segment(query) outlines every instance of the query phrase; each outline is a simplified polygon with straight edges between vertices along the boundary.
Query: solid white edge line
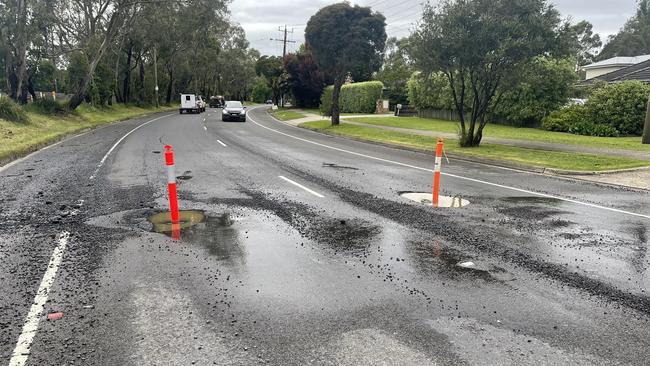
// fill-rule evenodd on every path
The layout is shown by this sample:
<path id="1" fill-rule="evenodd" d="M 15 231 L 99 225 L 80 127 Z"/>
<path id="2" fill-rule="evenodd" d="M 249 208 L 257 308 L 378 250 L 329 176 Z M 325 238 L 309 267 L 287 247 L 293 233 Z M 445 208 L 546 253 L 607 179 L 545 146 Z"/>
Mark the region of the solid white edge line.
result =
<path id="1" fill-rule="evenodd" d="M 296 182 L 283 176 L 279 176 L 279 177 L 287 182 L 296 186 L 320 198 L 324 198 L 324 196 L 319 193 Z"/>
<path id="2" fill-rule="evenodd" d="M 63 232 L 59 234 L 58 243 L 53 252 L 46 271 L 43 277 L 32 304 L 17 342 L 8 366 L 21 366 L 25 364 L 29 356 L 31 346 L 33 339 L 37 332 L 41 317 L 48 299 L 49 292 L 54 282 L 57 272 L 62 260 L 68 242 L 69 236 L 69 232 Z"/>
<path id="3" fill-rule="evenodd" d="M 139 125 L 127 133 L 118 140 L 108 151 L 100 161 L 92 175 L 88 179 L 93 180 L 109 156 L 113 151 L 124 139 L 137 130 L 157 120 L 171 116 L 173 114 L 168 114 L 170 115 L 161 116 L 143 123 Z"/>
<path id="4" fill-rule="evenodd" d="M 227 147 L 227 145 L 221 141 L 222 140 L 217 139 L 217 142 L 223 146 L 223 147 Z"/>
<path id="5" fill-rule="evenodd" d="M 633 216 L 650 219 L 650 215 L 646 215 L 622 210 L 618 209 L 589 203 L 561 197 L 532 191 L 485 181 L 443 172 L 442 175 L 492 186 L 547 198 L 557 199 L 562 201 L 585 206 Z M 250 121 L 263 128 L 288 137 L 301 141 L 326 148 L 374 160 L 397 165 L 419 170 L 433 173 L 434 170 L 399 162 L 381 158 L 356 152 L 323 144 L 313 141 L 288 134 L 257 123 L 253 118 L 249 116 Z"/>

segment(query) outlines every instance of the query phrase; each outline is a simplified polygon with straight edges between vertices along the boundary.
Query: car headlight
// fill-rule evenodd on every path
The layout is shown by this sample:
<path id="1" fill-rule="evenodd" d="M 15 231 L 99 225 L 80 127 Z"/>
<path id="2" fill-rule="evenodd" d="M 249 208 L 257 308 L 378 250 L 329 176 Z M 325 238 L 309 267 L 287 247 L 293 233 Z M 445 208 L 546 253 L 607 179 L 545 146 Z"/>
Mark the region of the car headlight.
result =
<path id="1" fill-rule="evenodd" d="M 227 114 L 228 113 L 226 109 L 223 109 L 222 112 L 222 114 Z"/>

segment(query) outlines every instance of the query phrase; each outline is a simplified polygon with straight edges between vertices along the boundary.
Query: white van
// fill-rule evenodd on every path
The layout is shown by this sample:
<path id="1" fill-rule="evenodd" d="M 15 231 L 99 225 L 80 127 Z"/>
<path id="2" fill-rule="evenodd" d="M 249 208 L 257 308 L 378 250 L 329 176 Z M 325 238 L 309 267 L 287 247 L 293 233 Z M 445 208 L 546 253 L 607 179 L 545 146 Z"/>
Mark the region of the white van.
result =
<path id="1" fill-rule="evenodd" d="M 196 95 L 192 94 L 181 94 L 181 102 L 179 112 L 181 114 L 185 112 L 194 113 L 201 113 L 201 107 L 198 102 Z"/>

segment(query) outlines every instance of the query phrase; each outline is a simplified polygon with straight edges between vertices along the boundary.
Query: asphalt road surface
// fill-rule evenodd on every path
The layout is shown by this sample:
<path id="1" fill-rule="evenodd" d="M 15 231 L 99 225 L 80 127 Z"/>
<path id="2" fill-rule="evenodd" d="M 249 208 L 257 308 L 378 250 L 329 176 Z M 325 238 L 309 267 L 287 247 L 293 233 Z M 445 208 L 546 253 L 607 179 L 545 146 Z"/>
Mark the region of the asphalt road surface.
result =
<path id="1" fill-rule="evenodd" d="M 650 195 L 646 192 L 621 189 L 459 161 L 444 162 L 441 193 L 466 199 L 471 205 L 454 209 L 437 209 L 402 198 L 400 193 L 431 190 L 433 156 L 322 135 L 276 122 L 261 108 L 254 108 L 246 123 L 221 122 L 219 109 L 198 115 L 161 114 L 115 124 L 68 139 L 0 170 L 0 358 L 5 365 L 247 365 L 252 364 L 303 365 L 647 365 L 650 356 L 648 227 L 650 222 Z M 166 178 L 162 145 L 171 144 L 175 150 L 181 209 L 192 210 L 199 223 L 183 230 L 179 242 L 150 223 L 150 218 L 168 209 Z"/>

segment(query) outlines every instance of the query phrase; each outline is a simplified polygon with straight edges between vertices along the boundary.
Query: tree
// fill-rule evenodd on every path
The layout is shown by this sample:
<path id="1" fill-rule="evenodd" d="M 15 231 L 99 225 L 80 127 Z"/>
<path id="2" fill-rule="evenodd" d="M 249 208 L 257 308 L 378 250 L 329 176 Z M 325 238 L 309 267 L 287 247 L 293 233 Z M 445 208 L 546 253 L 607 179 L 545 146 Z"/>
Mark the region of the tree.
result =
<path id="1" fill-rule="evenodd" d="M 339 99 L 341 88 L 349 72 L 356 79 L 356 75 L 369 75 L 381 67 L 386 39 L 385 24 L 385 18 L 382 14 L 373 12 L 369 7 L 352 6 L 347 3 L 339 3 L 322 8 L 309 19 L 305 32 L 306 44 L 312 51 L 319 69 L 333 78 L 334 82 L 334 89 L 332 95 L 332 125 L 339 125 Z"/>
<path id="2" fill-rule="evenodd" d="M 318 107 L 321 95 L 326 83 L 325 75 L 319 70 L 311 51 L 303 46 L 294 54 L 290 54 L 285 57 L 284 66 L 289 76 L 288 82 L 292 92 L 296 106 L 303 108 L 313 108 Z"/>
<path id="3" fill-rule="evenodd" d="M 270 56 L 264 55 L 258 59 L 255 65 L 255 71 L 258 76 L 262 76 L 267 79 L 268 84 L 272 91 L 272 99 L 274 104 L 278 105 L 282 95 L 288 88 L 287 80 L 289 76 L 285 73 L 282 56 Z"/>
<path id="4" fill-rule="evenodd" d="M 408 57 L 407 50 L 408 39 L 389 38 L 386 43 L 385 57 L 383 65 L 375 77 L 385 85 L 388 90 L 388 94 L 389 100 L 391 105 L 402 104 L 406 104 L 408 100 L 408 91 L 407 84 L 414 71 L 411 61 Z"/>
<path id="5" fill-rule="evenodd" d="M 583 20 L 570 27 L 571 35 L 575 52 L 576 66 L 583 66 L 593 62 L 596 56 L 595 52 L 603 45 L 599 35 L 593 33 L 593 25 L 589 22 Z"/>
<path id="6" fill-rule="evenodd" d="M 494 114 L 517 126 L 535 127 L 540 125 L 543 119 L 552 112 L 567 104 L 569 97 L 578 78 L 575 72 L 575 65 L 571 59 L 555 59 L 547 57 L 538 57 L 527 63 L 521 68 L 521 72 L 515 74 L 505 80 L 502 86 L 503 91 L 500 103 L 495 107 Z"/>
<path id="7" fill-rule="evenodd" d="M 522 66 L 535 57 L 546 54 L 566 54 L 570 50 L 560 48 L 558 41 L 561 20 L 558 12 L 544 0 L 444 0 L 439 7 L 425 5 L 421 24 L 412 37 L 412 56 L 417 66 L 426 73 L 444 72 L 451 87 L 454 103 L 460 117 L 460 146 L 479 146 L 489 116 L 501 99 L 500 87 L 508 75 L 518 72 Z"/>
<path id="8" fill-rule="evenodd" d="M 650 54 L 650 0 L 639 0 L 636 14 L 632 18 L 628 20 L 619 33 L 609 38 L 607 43 L 596 59 L 602 60 L 617 56 L 634 56 L 646 54 Z"/>

